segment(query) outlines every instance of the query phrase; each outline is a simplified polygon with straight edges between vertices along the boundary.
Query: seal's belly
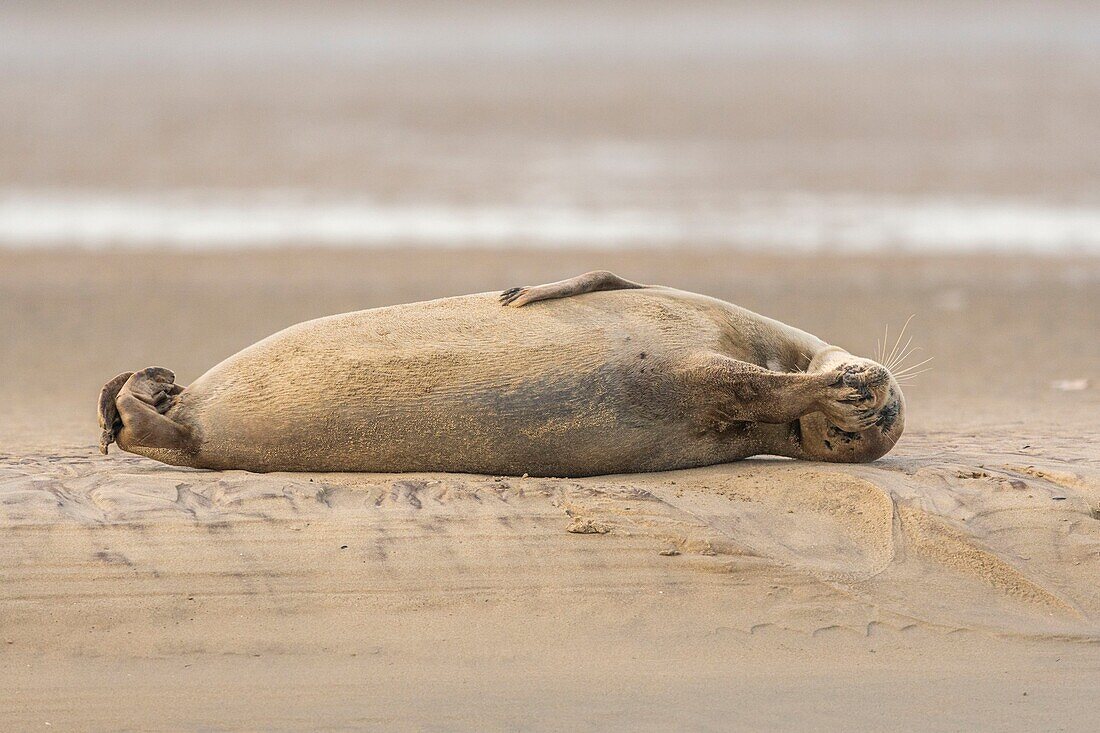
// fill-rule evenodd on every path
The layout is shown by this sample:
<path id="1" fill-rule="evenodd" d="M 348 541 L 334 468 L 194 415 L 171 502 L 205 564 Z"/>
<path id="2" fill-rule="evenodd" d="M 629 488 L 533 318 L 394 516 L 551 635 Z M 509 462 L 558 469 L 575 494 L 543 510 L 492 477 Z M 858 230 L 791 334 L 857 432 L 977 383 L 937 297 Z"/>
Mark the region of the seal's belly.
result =
<path id="1" fill-rule="evenodd" d="M 678 405 L 674 365 L 690 350 L 721 347 L 728 337 L 708 313 L 670 305 L 666 297 L 616 298 L 616 293 L 599 293 L 516 309 L 501 308 L 493 295 L 478 295 L 350 313 L 300 324 L 249 347 L 201 376 L 182 396 L 178 410 L 195 424 L 201 437 L 200 463 L 213 468 L 403 471 L 428 470 L 577 475 L 685 465 L 715 461 L 713 440 L 685 438 L 687 417 Z"/>

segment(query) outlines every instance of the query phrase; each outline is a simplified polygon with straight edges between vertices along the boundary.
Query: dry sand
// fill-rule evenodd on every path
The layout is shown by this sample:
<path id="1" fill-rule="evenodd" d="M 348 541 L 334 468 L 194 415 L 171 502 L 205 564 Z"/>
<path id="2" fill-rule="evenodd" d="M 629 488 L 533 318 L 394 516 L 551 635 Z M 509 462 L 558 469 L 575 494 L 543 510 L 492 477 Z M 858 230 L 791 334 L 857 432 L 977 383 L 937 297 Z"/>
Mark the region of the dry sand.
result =
<path id="1" fill-rule="evenodd" d="M 374 725 L 421 729 L 693 729 L 1094 730 L 1100 671 L 1100 342 L 1100 261 L 1071 259 L 787 259 L 712 253 L 299 252 L 236 255 L 0 254 L 0 720 L 4 729 L 337 729 Z M 445 475 L 257 474 L 176 469 L 123 453 L 97 454 L 94 406 L 99 385 L 120 370 L 163 363 L 185 383 L 225 356 L 284 325 L 331 312 L 559 278 L 599 265 L 638 279 L 708 292 L 793 323 L 855 351 L 870 353 L 882 328 L 918 313 L 910 329 L 938 367 L 907 390 L 912 417 L 897 450 L 873 465 L 837 466 L 765 459 L 690 471 L 571 480 Z M 1082 392 L 1052 389 L 1058 379 L 1090 379 Z"/>
<path id="2" fill-rule="evenodd" d="M 1100 261 L 1093 259 L 770 257 L 711 252 L 301 251 L 273 254 L 0 253 L 0 730 L 306 729 L 1083 730 L 1100 730 Z M 1095 3 L 718 2 L 640 3 L 280 3 L 8 2 L 0 5 L 0 196 L 181 196 L 194 189 L 215 201 L 280 194 L 401 206 L 663 212 L 730 211 L 744 195 L 924 201 L 1096 206 L 1100 189 L 1100 84 Z M 910 386 L 907 431 L 893 454 L 871 465 L 838 467 L 766 459 L 679 473 L 563 480 L 441 475 L 259 475 L 174 469 L 119 452 L 100 457 L 94 403 L 102 383 L 120 371 L 162 363 L 186 383 L 226 356 L 288 324 L 329 313 L 556 279 L 596 268 L 723 297 L 868 355 L 882 330 L 918 313 L 910 328 L 937 368 Z M 1053 390 L 1052 380 L 1084 380 L 1084 391 Z"/>

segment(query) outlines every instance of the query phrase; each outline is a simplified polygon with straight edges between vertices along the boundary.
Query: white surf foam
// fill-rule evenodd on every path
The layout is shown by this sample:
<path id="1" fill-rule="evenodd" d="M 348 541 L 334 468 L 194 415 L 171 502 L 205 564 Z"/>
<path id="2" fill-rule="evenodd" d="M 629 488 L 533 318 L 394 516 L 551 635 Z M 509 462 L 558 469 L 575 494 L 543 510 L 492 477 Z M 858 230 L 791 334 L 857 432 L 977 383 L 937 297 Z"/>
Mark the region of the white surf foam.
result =
<path id="1" fill-rule="evenodd" d="M 372 247 L 403 245 L 462 247 L 674 247 L 687 245 L 752 250 L 813 252 L 827 247 L 859 252 L 892 251 L 922 252 L 981 251 L 1053 253 L 1100 253 L 1100 208 L 1000 199 L 919 198 L 802 194 L 741 196 L 722 209 L 599 209 L 576 206 L 389 204 L 360 199 L 322 200 L 290 192 L 184 192 L 156 194 L 25 191 L 0 193 L 0 246 L 11 248 L 55 247 L 221 249 L 287 246 Z"/>

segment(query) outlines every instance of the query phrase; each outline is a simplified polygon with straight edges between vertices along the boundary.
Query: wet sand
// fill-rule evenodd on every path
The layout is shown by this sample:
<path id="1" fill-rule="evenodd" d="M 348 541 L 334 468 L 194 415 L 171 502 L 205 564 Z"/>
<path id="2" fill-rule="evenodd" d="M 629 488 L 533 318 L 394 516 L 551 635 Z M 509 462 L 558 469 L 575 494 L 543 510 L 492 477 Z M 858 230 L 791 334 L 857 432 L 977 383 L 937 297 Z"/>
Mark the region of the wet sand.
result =
<path id="1" fill-rule="evenodd" d="M 1100 659 L 1100 426 L 1100 343 L 1100 262 L 1086 259 L 938 258 L 785 258 L 701 252 L 290 252 L 204 255 L 45 253 L 0 254 L 0 394 L 5 418 L 0 428 L 1 717 L 11 728 L 342 728 L 371 725 L 449 729 L 599 727 L 970 729 L 974 727 L 1091 730 Z M 286 324 L 337 311 L 550 280 L 595 267 L 712 294 L 788 321 L 857 352 L 870 353 L 887 322 L 895 329 L 913 312 L 911 332 L 937 367 L 907 389 L 911 418 L 896 451 L 872 465 L 838 466 L 763 459 L 690 471 L 571 480 L 434 474 L 372 475 L 219 473 L 167 467 L 118 451 L 99 456 L 94 410 L 98 387 L 117 372 L 151 364 L 169 365 L 184 384 L 225 356 Z M 1051 381 L 1090 379 L 1084 391 L 1061 391 Z"/>

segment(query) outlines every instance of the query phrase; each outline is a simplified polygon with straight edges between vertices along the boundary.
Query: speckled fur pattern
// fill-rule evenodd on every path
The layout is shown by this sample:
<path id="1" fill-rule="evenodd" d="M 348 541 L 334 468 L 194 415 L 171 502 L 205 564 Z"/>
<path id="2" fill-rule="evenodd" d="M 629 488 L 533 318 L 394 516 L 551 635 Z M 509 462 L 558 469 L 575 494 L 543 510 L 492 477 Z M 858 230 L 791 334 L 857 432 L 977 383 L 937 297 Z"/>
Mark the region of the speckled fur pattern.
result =
<path id="1" fill-rule="evenodd" d="M 574 476 L 676 469 L 724 462 L 758 454 L 848 462 L 873 460 L 892 448 L 904 426 L 904 399 L 895 380 L 880 364 L 854 356 L 811 335 L 723 301 L 663 287 L 646 287 L 617 278 L 618 286 L 599 273 L 589 273 L 572 281 L 374 309 L 321 318 L 292 326 L 235 354 L 182 390 L 167 369 L 153 367 L 109 381 L 99 401 L 104 447 L 115 440 L 122 449 L 175 465 L 257 471 L 448 471 L 515 475 Z M 528 289 L 543 294 L 503 308 L 501 299 Z"/>

